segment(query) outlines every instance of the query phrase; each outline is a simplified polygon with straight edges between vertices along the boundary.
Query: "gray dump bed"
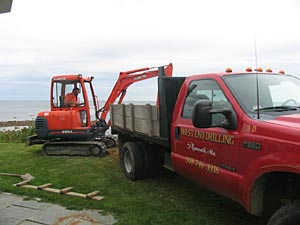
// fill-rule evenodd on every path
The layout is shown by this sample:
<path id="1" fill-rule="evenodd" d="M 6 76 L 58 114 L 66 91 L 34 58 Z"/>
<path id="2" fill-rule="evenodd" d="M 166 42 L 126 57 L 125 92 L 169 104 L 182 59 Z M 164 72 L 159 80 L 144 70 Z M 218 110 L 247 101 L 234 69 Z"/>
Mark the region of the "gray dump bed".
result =
<path id="1" fill-rule="evenodd" d="M 119 133 L 143 139 L 153 143 L 159 144 L 169 148 L 170 144 L 170 126 L 172 118 L 173 109 L 181 86 L 185 79 L 185 77 L 158 77 L 158 85 L 159 107 L 150 104 L 144 105 L 136 105 L 132 104 L 124 105 L 110 105 L 110 113 L 112 133 Z"/>
<path id="2" fill-rule="evenodd" d="M 155 106 L 149 104 L 145 105 L 135 105 L 131 104 L 127 105 L 121 104 L 119 105 L 111 105 L 110 111 L 111 113 L 111 125 L 113 129 L 122 130 L 137 133 L 151 137 L 160 137 L 160 132 L 159 117 L 158 108 Z"/>

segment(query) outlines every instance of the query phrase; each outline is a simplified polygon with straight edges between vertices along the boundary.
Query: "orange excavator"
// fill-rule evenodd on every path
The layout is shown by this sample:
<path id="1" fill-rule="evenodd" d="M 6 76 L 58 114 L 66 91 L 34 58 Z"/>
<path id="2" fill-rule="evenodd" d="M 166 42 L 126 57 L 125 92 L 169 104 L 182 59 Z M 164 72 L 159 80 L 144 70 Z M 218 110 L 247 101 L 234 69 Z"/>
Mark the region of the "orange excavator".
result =
<path id="1" fill-rule="evenodd" d="M 35 127 L 36 135 L 28 137 L 28 145 L 39 144 L 43 144 L 42 151 L 45 155 L 63 155 L 98 156 L 103 157 L 106 153 L 106 148 L 116 146 L 115 139 L 111 136 L 105 134 L 110 125 L 110 120 L 106 118 L 109 111 L 109 105 L 114 103 L 121 104 L 126 94 L 127 88 L 133 83 L 159 76 L 172 76 L 173 67 L 171 63 L 169 65 L 156 68 L 143 68 L 124 72 L 120 72 L 119 76 L 110 94 L 103 107 L 100 108 L 92 83 L 94 77 L 85 77 L 81 75 L 61 75 L 52 77 L 51 83 L 50 104 L 51 110 L 38 113 L 35 122 Z M 71 94 L 76 102 L 71 104 L 70 97 Z"/>

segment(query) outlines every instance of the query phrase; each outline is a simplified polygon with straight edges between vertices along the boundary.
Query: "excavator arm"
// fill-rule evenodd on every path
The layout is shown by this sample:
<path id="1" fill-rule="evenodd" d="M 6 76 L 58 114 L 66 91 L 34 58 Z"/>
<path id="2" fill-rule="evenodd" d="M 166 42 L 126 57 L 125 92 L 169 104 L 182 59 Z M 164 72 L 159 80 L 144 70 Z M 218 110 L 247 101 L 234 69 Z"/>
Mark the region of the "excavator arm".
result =
<path id="1" fill-rule="evenodd" d="M 112 90 L 110 95 L 106 101 L 103 107 L 97 112 L 97 116 L 100 120 L 101 121 L 105 121 L 108 113 L 109 111 L 109 105 L 115 103 L 115 102 L 119 97 L 118 104 L 121 104 L 126 94 L 127 88 L 132 84 L 140 81 L 159 76 L 167 76 L 171 77 L 172 75 L 173 67 L 171 63 L 169 65 L 161 67 L 159 67 L 156 69 L 147 67 L 139 69 L 124 72 L 120 72 L 118 79 L 115 84 Z M 110 119 L 106 124 L 108 128 L 110 125 Z"/>

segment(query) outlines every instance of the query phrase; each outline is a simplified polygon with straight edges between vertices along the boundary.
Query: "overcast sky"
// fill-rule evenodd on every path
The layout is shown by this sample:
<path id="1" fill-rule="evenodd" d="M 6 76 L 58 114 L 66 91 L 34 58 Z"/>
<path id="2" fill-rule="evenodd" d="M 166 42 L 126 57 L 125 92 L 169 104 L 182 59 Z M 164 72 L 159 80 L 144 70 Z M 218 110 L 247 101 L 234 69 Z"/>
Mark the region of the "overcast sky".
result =
<path id="1" fill-rule="evenodd" d="M 94 85 L 99 99 L 106 99 L 118 76 L 119 72 L 144 67 L 161 66 L 172 62 L 174 66 L 174 76 L 184 76 L 203 73 L 224 71 L 226 67 L 232 67 L 234 71 L 243 71 L 247 66 L 255 67 L 255 39 L 256 39 L 258 67 L 271 68 L 275 71 L 283 69 L 289 74 L 300 75 L 300 0 L 205 0 L 98 0 L 14 0 L 11 13 L 0 14 L 0 28 L 1 32 L 0 51 L 0 100 L 49 100 L 49 84 L 52 76 L 62 74 L 81 74 L 95 77 Z M 135 83 L 128 91 L 127 100 L 155 100 L 156 79 Z"/>

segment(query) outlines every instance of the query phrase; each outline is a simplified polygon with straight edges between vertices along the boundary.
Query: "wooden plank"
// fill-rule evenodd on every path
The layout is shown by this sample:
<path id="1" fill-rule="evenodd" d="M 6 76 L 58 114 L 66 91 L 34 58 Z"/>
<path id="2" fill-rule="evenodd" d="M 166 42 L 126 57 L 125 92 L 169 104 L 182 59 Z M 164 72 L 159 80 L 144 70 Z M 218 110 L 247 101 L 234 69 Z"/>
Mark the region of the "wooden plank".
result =
<path id="1" fill-rule="evenodd" d="M 110 106 L 112 110 L 111 112 L 111 116 L 113 119 L 111 120 L 111 124 L 115 126 L 121 127 L 125 127 L 124 123 L 125 113 L 125 105 L 123 104 L 119 104 L 121 105 L 112 105 Z"/>
<path id="2" fill-rule="evenodd" d="M 37 186 L 31 185 L 22 185 L 24 186 L 19 186 L 25 188 L 36 189 L 37 191 L 38 187 Z"/>
<path id="3" fill-rule="evenodd" d="M 92 197 L 91 199 L 99 201 L 105 198 L 101 196 L 94 196 L 96 197 Z"/>
<path id="4" fill-rule="evenodd" d="M 93 192 L 92 192 L 88 194 L 86 194 L 86 198 L 90 198 L 94 197 L 99 194 L 99 191 L 95 191 Z"/>
<path id="5" fill-rule="evenodd" d="M 149 104 L 146 105 L 147 111 L 147 115 L 148 113 L 147 118 L 148 116 L 147 122 L 148 120 L 148 125 L 149 135 L 152 137 L 154 134 L 153 125 L 152 112 L 151 105 Z"/>
<path id="6" fill-rule="evenodd" d="M 152 114 L 152 120 L 156 122 L 159 122 L 159 118 L 158 107 L 156 106 L 151 106 Z"/>
<path id="7" fill-rule="evenodd" d="M 21 175 L 20 174 L 16 174 L 4 173 L 0 173 L 1 176 L 10 176 L 17 177 L 21 177 Z"/>
<path id="8" fill-rule="evenodd" d="M 134 118 L 135 114 L 134 113 L 134 105 L 132 104 L 129 105 L 130 113 L 131 123 L 131 127 L 132 131 L 135 131 L 135 124 L 134 121 L 135 123 Z"/>
<path id="9" fill-rule="evenodd" d="M 109 106 L 110 110 L 109 108 L 110 112 L 110 115 L 111 125 L 114 125 L 115 124 L 114 120 L 115 121 L 114 117 L 115 118 L 113 105 L 111 103 Z"/>
<path id="10" fill-rule="evenodd" d="M 67 192 L 66 195 L 68 195 L 78 197 L 86 198 L 86 194 L 79 193 L 73 192 Z"/>
<path id="11" fill-rule="evenodd" d="M 30 180 L 26 180 L 16 184 L 14 184 L 14 186 L 18 186 L 20 187 L 33 189 L 45 191 L 58 194 L 63 194 L 72 196 L 77 197 L 85 198 L 99 201 L 103 199 L 105 197 L 100 196 L 96 196 L 99 194 L 99 191 L 95 191 L 88 194 L 84 194 L 75 192 L 69 192 L 75 187 L 69 187 L 59 190 L 60 189 L 51 188 L 49 187 L 53 185 L 50 183 L 38 186 L 30 185 L 26 184 L 30 182 Z"/>
<path id="12" fill-rule="evenodd" d="M 44 189 L 52 186 L 52 184 L 50 183 L 46 183 L 48 184 L 41 185 L 37 187 L 39 190 L 43 190 Z"/>
<path id="13" fill-rule="evenodd" d="M 126 128 L 127 124 L 126 126 L 125 112 L 125 105 L 123 104 L 121 105 L 122 109 L 121 107 L 122 111 L 121 110 L 122 113 L 120 119 L 121 119 L 123 123 L 122 122 L 123 128 Z"/>
<path id="14" fill-rule="evenodd" d="M 60 194 L 60 190 L 59 189 L 51 188 L 45 188 L 41 190 L 54 193 Z"/>
<path id="15" fill-rule="evenodd" d="M 153 122 L 153 128 L 154 132 L 153 136 L 160 137 L 160 129 L 159 122 Z"/>
<path id="16" fill-rule="evenodd" d="M 68 187 L 60 190 L 60 194 L 65 194 L 75 188 L 73 187 Z"/>
<path id="17" fill-rule="evenodd" d="M 13 185 L 15 186 L 22 186 L 27 184 L 32 180 L 27 180 L 20 182 L 16 184 Z"/>

